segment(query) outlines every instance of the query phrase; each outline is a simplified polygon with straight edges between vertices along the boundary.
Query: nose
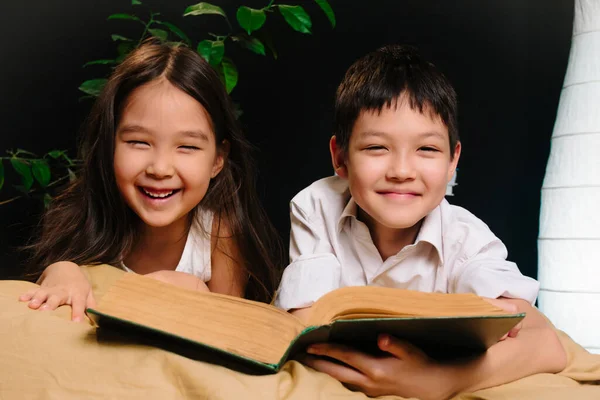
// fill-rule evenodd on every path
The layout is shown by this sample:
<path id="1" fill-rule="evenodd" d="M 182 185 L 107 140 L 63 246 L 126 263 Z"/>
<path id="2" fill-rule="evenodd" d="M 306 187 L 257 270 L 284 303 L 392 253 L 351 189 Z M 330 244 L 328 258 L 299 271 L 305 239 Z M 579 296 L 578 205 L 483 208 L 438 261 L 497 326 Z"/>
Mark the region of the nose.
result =
<path id="1" fill-rule="evenodd" d="M 416 170 L 414 161 L 410 154 L 404 153 L 397 153 L 392 155 L 389 159 L 389 163 L 387 171 L 386 177 L 391 180 L 396 180 L 400 181 L 411 180 L 416 178 Z"/>
<path id="2" fill-rule="evenodd" d="M 147 165 L 145 170 L 146 174 L 156 179 L 163 179 L 168 178 L 174 175 L 175 170 L 173 160 L 171 155 L 166 152 L 162 152 L 156 151 L 152 156 Z"/>

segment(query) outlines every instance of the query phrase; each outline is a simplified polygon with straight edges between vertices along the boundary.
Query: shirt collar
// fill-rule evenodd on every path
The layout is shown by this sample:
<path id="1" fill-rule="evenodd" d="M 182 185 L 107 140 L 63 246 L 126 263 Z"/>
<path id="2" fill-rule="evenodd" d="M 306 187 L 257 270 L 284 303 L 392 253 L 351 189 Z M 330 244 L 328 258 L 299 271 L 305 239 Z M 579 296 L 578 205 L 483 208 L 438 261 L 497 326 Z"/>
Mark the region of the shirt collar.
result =
<path id="1" fill-rule="evenodd" d="M 349 200 L 346 205 L 338 221 L 338 234 L 341 233 L 347 220 L 353 217 L 353 218 L 357 219 L 357 215 L 358 207 L 352 196 L 350 196 Z"/>
<path id="2" fill-rule="evenodd" d="M 440 263 L 443 263 L 443 254 L 442 237 L 443 233 L 442 224 L 441 206 L 439 204 L 435 209 L 430 212 L 424 219 L 416 239 L 414 243 L 425 242 L 430 243 L 437 251 Z"/>
<path id="3" fill-rule="evenodd" d="M 438 205 L 435 209 L 428 214 L 424 219 L 414 244 L 421 242 L 426 242 L 432 245 L 437 251 L 440 263 L 443 263 L 442 228 L 442 224 L 441 205 Z M 357 213 L 358 207 L 352 196 L 350 197 L 338 221 L 338 234 L 342 232 L 347 221 L 352 218 L 357 219 Z"/>

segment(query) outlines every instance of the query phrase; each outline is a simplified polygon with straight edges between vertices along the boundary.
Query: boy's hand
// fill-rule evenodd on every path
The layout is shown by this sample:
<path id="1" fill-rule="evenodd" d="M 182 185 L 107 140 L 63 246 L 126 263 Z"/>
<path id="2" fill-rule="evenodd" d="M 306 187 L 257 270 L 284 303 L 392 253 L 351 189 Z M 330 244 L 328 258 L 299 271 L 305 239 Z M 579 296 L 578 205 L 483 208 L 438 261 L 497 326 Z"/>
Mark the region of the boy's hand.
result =
<path id="1" fill-rule="evenodd" d="M 323 343 L 312 345 L 306 351 L 310 354 L 302 358 L 301 362 L 318 371 L 326 373 L 344 384 L 352 390 L 358 390 L 372 397 L 384 395 L 398 395 L 404 397 L 416 397 L 423 400 L 436 400 L 449 398 L 457 392 L 457 380 L 452 373 L 452 368 L 448 368 L 432 360 L 418 348 L 406 342 L 387 335 L 380 335 L 378 339 L 378 347 L 386 354 L 381 356 L 374 356 L 363 353 L 344 345 L 329 343 Z M 319 357 L 314 356 L 325 356 L 341 362 L 345 365 Z"/>
<path id="2" fill-rule="evenodd" d="M 77 264 L 64 261 L 51 264 L 45 269 L 37 282 L 41 287 L 33 289 L 23 294 L 19 297 L 19 301 L 27 301 L 29 308 L 43 310 L 53 310 L 62 305 L 71 305 L 72 309 L 72 320 L 78 322 L 83 320 L 86 308 L 95 306 L 95 302 L 92 291 L 91 285 Z"/>
<path id="3" fill-rule="evenodd" d="M 516 304 L 511 303 L 508 299 L 502 298 L 495 299 L 489 298 L 483 298 L 487 301 L 493 305 L 502 309 L 507 312 L 514 314 L 519 313 L 519 309 Z M 521 321 L 506 334 L 500 338 L 500 341 L 505 340 L 507 337 L 516 338 L 524 323 Z"/>
<path id="4" fill-rule="evenodd" d="M 201 291 L 210 291 L 207 285 L 201 279 L 194 275 L 183 272 L 167 270 L 161 270 L 144 275 L 154 279 L 160 281 L 184 288 L 192 290 Z"/>

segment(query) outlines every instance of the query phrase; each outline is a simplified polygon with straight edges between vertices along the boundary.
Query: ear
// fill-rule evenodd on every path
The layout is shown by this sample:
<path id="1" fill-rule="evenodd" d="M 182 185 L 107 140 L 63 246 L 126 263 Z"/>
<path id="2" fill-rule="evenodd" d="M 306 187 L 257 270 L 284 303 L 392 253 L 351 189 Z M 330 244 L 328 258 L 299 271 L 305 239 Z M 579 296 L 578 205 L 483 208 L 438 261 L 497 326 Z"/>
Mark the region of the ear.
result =
<path id="1" fill-rule="evenodd" d="M 225 139 L 217 149 L 217 154 L 215 160 L 211 173 L 211 179 L 215 178 L 219 174 L 223 168 L 230 149 L 230 143 Z"/>
<path id="2" fill-rule="evenodd" d="M 450 182 L 456 170 L 458 162 L 460 157 L 461 151 L 461 143 L 460 141 L 456 143 L 453 153 L 453 157 L 450 163 L 449 169 L 448 172 L 447 181 Z"/>
<path id="3" fill-rule="evenodd" d="M 346 179 L 348 175 L 347 168 L 345 160 L 345 154 L 337 144 L 336 136 L 335 135 L 331 137 L 329 145 L 332 160 L 332 164 L 336 174 L 342 178 Z"/>

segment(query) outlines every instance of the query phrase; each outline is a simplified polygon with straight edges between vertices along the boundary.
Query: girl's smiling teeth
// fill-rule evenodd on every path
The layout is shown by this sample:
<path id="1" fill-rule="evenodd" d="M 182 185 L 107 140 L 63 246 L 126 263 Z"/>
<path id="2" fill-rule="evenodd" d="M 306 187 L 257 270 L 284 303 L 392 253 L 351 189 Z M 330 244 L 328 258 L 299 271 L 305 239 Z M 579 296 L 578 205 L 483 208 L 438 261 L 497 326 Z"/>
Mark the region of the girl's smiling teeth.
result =
<path id="1" fill-rule="evenodd" d="M 155 189 L 151 188 L 139 187 L 139 190 L 145 195 L 151 198 L 156 199 L 164 199 L 170 197 L 174 194 L 180 191 L 182 189 Z"/>

